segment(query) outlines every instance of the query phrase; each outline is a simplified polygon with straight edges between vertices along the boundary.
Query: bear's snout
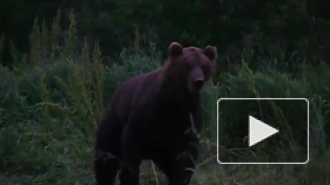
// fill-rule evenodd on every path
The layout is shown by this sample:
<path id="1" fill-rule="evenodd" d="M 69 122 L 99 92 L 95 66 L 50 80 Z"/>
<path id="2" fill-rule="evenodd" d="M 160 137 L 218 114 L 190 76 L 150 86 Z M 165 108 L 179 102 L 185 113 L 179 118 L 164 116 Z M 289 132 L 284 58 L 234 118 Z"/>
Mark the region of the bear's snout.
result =
<path id="1" fill-rule="evenodd" d="M 204 79 L 203 78 L 199 78 L 195 80 L 194 83 L 194 88 L 195 90 L 199 90 L 203 87 L 204 83 Z"/>
<path id="2" fill-rule="evenodd" d="M 190 85 L 191 86 L 190 89 L 192 92 L 199 92 L 202 88 L 205 82 L 204 74 L 200 67 L 195 67 L 191 72 Z"/>

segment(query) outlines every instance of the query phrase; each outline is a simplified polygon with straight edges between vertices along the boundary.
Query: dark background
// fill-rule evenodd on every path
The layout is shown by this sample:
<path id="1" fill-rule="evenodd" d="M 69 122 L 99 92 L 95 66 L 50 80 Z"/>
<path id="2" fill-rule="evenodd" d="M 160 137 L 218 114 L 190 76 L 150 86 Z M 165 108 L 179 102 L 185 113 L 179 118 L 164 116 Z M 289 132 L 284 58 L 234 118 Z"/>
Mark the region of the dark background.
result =
<path id="1" fill-rule="evenodd" d="M 57 0 L 49 1 L 33 0 L 29 1 L 17 0 L 1 0 L 0 5 L 0 31 L 5 37 L 5 46 L 1 56 L 1 62 L 9 65 L 12 61 L 9 50 L 10 38 L 20 51 L 27 51 L 29 41 L 28 34 L 31 29 L 35 16 L 45 21 L 49 26 L 59 7 L 64 15 L 73 8 L 77 18 L 79 35 L 88 36 L 92 40 L 99 40 L 103 53 L 115 59 L 124 46 L 128 46 L 134 38 L 136 31 L 144 35 L 145 39 L 141 38 L 146 42 L 154 41 L 164 54 L 170 42 L 175 40 L 187 45 L 193 45 L 203 46 L 209 44 L 217 45 L 221 54 L 224 68 L 229 64 L 240 63 L 241 52 L 254 50 L 254 62 L 268 63 L 271 59 L 278 58 L 285 65 L 289 66 L 293 64 L 306 62 L 311 63 L 317 63 L 321 60 L 329 61 L 330 38 L 328 34 L 330 30 L 330 17 L 328 10 L 330 2 L 326 0 L 248 0 L 244 1 L 236 0 L 147 0 L 142 1 L 124 0 L 119 1 L 111 0 Z M 66 35 L 63 29 L 62 35 Z"/>

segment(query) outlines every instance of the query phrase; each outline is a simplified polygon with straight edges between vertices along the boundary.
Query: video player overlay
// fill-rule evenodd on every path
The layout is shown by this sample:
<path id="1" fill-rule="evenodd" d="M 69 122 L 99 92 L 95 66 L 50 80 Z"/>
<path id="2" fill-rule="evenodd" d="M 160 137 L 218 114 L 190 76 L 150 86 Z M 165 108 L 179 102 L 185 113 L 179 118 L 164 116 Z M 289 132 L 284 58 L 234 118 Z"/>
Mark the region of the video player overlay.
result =
<path id="1" fill-rule="evenodd" d="M 286 164 L 306 164 L 309 159 L 309 114 L 309 104 L 307 99 L 301 98 L 292 99 L 288 98 L 284 99 L 273 98 L 254 99 L 256 98 L 243 98 L 239 99 L 231 98 L 223 98 L 218 100 L 218 136 L 218 162 L 225 164 Z"/>

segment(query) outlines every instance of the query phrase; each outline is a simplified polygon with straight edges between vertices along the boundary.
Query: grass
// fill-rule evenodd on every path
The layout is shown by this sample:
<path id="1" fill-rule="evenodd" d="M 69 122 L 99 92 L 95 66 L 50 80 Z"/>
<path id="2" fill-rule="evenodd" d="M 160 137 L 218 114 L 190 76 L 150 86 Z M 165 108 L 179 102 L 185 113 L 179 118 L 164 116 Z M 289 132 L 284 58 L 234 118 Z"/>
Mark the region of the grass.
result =
<path id="1" fill-rule="evenodd" d="M 149 51 L 145 52 L 135 48 L 123 50 L 120 60 L 110 67 L 102 65 L 102 55 L 98 44 L 89 44 L 86 39 L 82 48 L 78 48 L 75 27 L 74 14 L 70 16 L 71 25 L 68 30 L 69 33 L 62 48 L 56 38 L 59 15 L 55 20 L 51 31 L 44 26 L 39 27 L 36 20 L 31 36 L 31 51 L 26 55 L 19 55 L 14 70 L 10 71 L 2 66 L 0 70 L 0 76 L 2 80 L 0 86 L 0 184 L 69 184 L 82 185 L 93 184 L 94 180 L 92 166 L 92 150 L 97 120 L 103 107 L 110 99 L 115 89 L 120 82 L 131 76 L 149 71 L 161 65 L 161 58 L 154 47 L 150 47 Z M 290 185 L 330 184 L 330 152 L 328 140 L 329 136 L 330 97 L 329 88 L 330 80 L 329 67 L 324 64 L 320 66 L 306 66 L 303 74 L 299 76 L 281 72 L 275 68 L 263 68 L 252 71 L 248 65 L 244 63 L 234 74 L 221 74 L 221 84 L 209 83 L 203 91 L 203 112 L 205 119 L 205 125 L 202 137 L 202 147 L 195 174 L 192 180 L 192 184 L 243 185 L 272 185 L 284 183 Z M 311 152 L 310 161 L 307 165 L 219 165 L 216 161 L 216 100 L 221 97 L 304 97 L 310 100 L 310 148 Z M 142 164 L 141 181 L 145 184 L 165 184 L 164 176 L 148 162 Z M 226 146 L 220 146 L 223 153 L 234 152 L 235 148 L 230 148 L 231 140 L 226 140 L 232 133 L 233 127 L 220 126 L 221 138 L 226 141 Z M 236 116 L 239 110 L 231 109 L 224 112 L 230 116 Z M 284 155 L 278 152 L 274 155 Z M 242 125 L 236 125 L 236 129 Z"/>

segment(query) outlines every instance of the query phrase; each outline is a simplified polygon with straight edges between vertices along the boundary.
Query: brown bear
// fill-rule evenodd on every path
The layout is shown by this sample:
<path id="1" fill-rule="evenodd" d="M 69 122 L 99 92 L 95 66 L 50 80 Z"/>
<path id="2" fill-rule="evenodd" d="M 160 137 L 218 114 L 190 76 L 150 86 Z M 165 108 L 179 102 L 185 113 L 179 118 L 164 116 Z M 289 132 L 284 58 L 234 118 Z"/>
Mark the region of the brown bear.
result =
<path id="1" fill-rule="evenodd" d="M 162 67 L 149 73 L 135 76 L 123 83 L 115 93 L 111 102 L 106 109 L 100 122 L 96 137 L 95 150 L 94 169 L 96 181 L 98 185 L 113 185 L 118 171 L 120 168 L 119 180 L 122 185 L 139 185 L 139 167 L 142 160 L 152 160 L 166 176 L 170 185 L 185 185 L 189 184 L 195 166 L 194 162 L 197 158 L 198 142 L 198 133 L 202 130 L 201 97 L 200 92 L 205 82 L 211 78 L 217 58 L 217 52 L 216 47 L 208 46 L 203 49 L 195 47 L 187 47 L 183 48 L 179 43 L 174 42 L 169 45 L 167 59 Z"/>

